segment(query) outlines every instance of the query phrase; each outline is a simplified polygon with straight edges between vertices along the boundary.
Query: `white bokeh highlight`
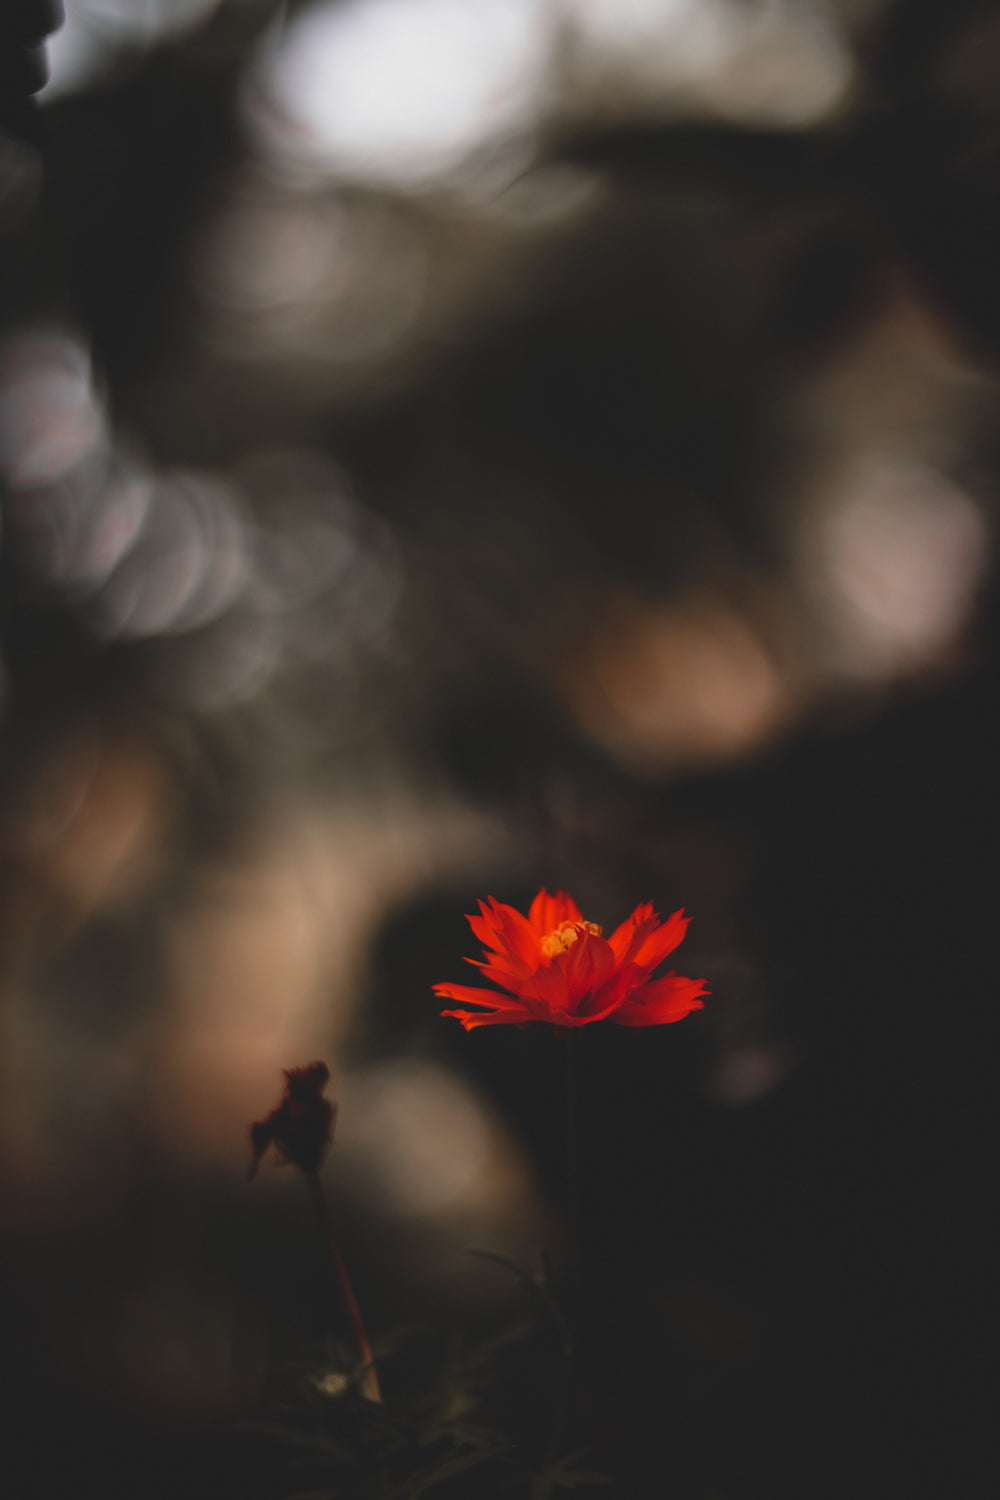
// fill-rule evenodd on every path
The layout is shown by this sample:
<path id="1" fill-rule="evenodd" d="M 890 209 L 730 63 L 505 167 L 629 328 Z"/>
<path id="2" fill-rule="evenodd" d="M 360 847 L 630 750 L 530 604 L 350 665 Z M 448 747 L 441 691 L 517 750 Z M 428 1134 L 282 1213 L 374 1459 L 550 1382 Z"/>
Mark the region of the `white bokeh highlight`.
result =
<path id="1" fill-rule="evenodd" d="M 990 563 L 991 541 L 988 521 L 976 501 L 949 477 L 930 464 L 890 454 L 870 453 L 860 458 L 828 501 L 809 517 L 806 530 L 809 576 L 822 602 L 838 665 L 851 675 L 879 678 L 931 666 L 951 649 L 967 625 Z"/>
<path id="2" fill-rule="evenodd" d="M 392 184 L 422 183 L 453 171 L 473 151 L 530 128 L 536 121 L 551 49 L 548 8 L 534 0 L 349 0 L 345 3 L 317 5 L 298 16 L 262 67 L 257 86 L 272 137 L 300 156 L 335 171 Z"/>

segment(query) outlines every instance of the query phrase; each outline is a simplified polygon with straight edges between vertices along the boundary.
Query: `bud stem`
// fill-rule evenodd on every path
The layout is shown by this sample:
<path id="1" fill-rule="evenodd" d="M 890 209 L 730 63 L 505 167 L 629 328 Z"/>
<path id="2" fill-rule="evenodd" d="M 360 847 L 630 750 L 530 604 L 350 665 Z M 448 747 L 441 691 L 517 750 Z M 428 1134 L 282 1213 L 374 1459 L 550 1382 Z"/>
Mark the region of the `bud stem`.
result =
<path id="1" fill-rule="evenodd" d="M 363 1388 L 366 1396 L 375 1403 L 382 1401 L 374 1358 L 335 1229 L 331 1208 L 317 1171 L 304 1171 L 310 1196 L 338 1285 L 352 1328 L 364 1371 Z"/>

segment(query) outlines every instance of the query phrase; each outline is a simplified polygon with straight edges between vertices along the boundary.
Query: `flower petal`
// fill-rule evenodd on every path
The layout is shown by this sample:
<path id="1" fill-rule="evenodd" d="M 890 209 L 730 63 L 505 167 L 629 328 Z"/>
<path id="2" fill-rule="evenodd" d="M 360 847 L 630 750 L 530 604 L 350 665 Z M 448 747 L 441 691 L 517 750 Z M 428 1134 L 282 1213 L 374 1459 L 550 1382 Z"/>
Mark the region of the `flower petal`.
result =
<path id="1" fill-rule="evenodd" d="M 570 994 L 565 970 L 557 960 L 556 962 L 541 965 L 535 973 L 519 987 L 519 996 L 526 1001 L 533 1001 L 546 1011 L 551 1019 L 565 1014 L 570 1008 Z"/>
<path id="2" fill-rule="evenodd" d="M 480 1026 L 508 1024 L 522 1025 L 539 1021 L 539 1017 L 533 1015 L 527 1009 L 512 1008 L 491 1012 L 474 1012 L 457 1010 L 441 1012 L 442 1016 L 457 1018 L 468 1032 Z"/>
<path id="3" fill-rule="evenodd" d="M 530 974 L 538 965 L 537 944 L 533 944 L 528 937 L 528 922 L 511 906 L 505 906 L 490 895 L 489 902 L 480 900 L 480 916 L 466 915 L 469 926 L 486 949 L 503 956 L 523 974 Z M 510 918 L 516 918 L 512 931 Z"/>
<path id="4" fill-rule="evenodd" d="M 493 990 L 457 984 L 443 983 L 433 986 L 434 993 L 440 997 L 484 1006 L 494 1009 L 511 1005 L 513 996 Z"/>
<path id="5" fill-rule="evenodd" d="M 501 903 L 490 897 L 493 918 L 498 926 L 498 934 L 508 954 L 524 961 L 530 971 L 537 967 L 541 959 L 538 937 L 533 930 L 526 917 L 511 906 Z M 494 942 L 489 945 L 496 949 L 499 945 Z"/>
<path id="6" fill-rule="evenodd" d="M 623 1003 L 630 994 L 647 981 L 645 971 L 639 968 L 633 963 L 628 963 L 613 970 L 607 981 L 594 992 L 588 1005 L 588 1012 L 592 1018 L 603 1018 Z"/>
<path id="7" fill-rule="evenodd" d="M 633 957 L 635 962 L 648 971 L 654 968 L 668 956 L 683 940 L 690 921 L 681 909 L 674 912 L 666 922 L 647 936 Z"/>
<path id="8" fill-rule="evenodd" d="M 651 902 L 638 906 L 630 917 L 618 927 L 608 940 L 618 964 L 623 964 L 631 961 L 649 933 L 655 931 L 659 924 L 659 918 Z"/>
<path id="9" fill-rule="evenodd" d="M 708 993 L 705 980 L 690 979 L 672 972 L 663 978 L 641 986 L 605 1018 L 617 1024 L 631 1026 L 641 1026 L 670 1023 L 681 1020 L 692 1011 L 703 1007 L 703 1001 L 698 997 Z"/>
<path id="10" fill-rule="evenodd" d="M 498 930 L 492 920 L 492 915 L 485 907 L 484 903 L 480 903 L 482 910 L 480 915 L 467 914 L 466 919 L 479 942 L 486 948 L 499 949 L 503 947 L 502 941 L 498 934 Z"/>
<path id="11" fill-rule="evenodd" d="M 480 969 L 484 977 L 493 981 L 503 988 L 516 993 L 524 981 L 532 971 L 519 960 L 505 954 L 490 954 L 485 961 L 468 958 L 464 959 L 465 962 Z"/>
<path id="12" fill-rule="evenodd" d="M 543 886 L 533 900 L 527 919 L 539 939 L 552 932 L 564 922 L 582 922 L 584 919 L 574 899 L 560 889 L 552 897 Z"/>
<path id="13" fill-rule="evenodd" d="M 566 970 L 571 1012 L 580 1015 L 590 1015 L 593 998 L 600 993 L 615 972 L 615 956 L 609 944 L 600 936 L 583 931 L 576 941 L 559 960 Z"/>

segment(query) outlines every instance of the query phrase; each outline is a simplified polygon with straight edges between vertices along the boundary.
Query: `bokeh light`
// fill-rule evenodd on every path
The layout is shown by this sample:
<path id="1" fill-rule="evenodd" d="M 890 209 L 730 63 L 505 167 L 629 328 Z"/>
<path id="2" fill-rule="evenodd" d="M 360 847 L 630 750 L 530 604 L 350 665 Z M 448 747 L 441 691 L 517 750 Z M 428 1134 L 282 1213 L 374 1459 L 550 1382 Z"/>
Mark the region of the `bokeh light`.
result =
<path id="1" fill-rule="evenodd" d="M 417 226 L 390 204 L 376 198 L 301 191 L 249 172 L 232 186 L 228 201 L 221 206 L 196 253 L 194 275 L 208 315 L 205 339 L 212 351 L 225 358 L 258 363 L 280 358 L 299 371 L 299 385 L 315 380 L 317 365 L 339 383 L 355 382 L 367 367 L 400 356 L 418 332 L 429 294 L 429 250 Z"/>
<path id="2" fill-rule="evenodd" d="M 781 128 L 809 126 L 825 119 L 841 104 L 852 80 L 852 64 L 833 5 L 794 6 L 736 0 L 569 0 L 567 8 L 577 86 L 587 103 L 624 115 L 644 108 L 650 115 L 708 115 Z"/>
<path id="3" fill-rule="evenodd" d="M 548 61 L 546 12 L 537 0 L 350 0 L 311 6 L 294 20 L 265 65 L 259 88 L 267 107 L 259 115 L 276 145 L 287 143 L 300 159 L 355 177 L 399 185 L 418 185 L 448 174 L 476 150 L 534 125 Z"/>
<path id="4" fill-rule="evenodd" d="M 405 1217 L 456 1216 L 469 1228 L 500 1230 L 508 1216 L 516 1221 L 525 1206 L 526 1186 L 517 1148 L 504 1134 L 500 1121 L 491 1117 L 466 1083 L 439 1067 L 410 1057 L 371 1066 L 344 1078 L 339 1092 L 343 1118 L 339 1138 L 344 1150 L 339 1172 L 359 1192 Z"/>
<path id="5" fill-rule="evenodd" d="M 507 176 L 514 179 L 529 165 L 546 128 L 597 112 L 627 117 L 721 117 L 783 128 L 811 125 L 829 116 L 844 99 L 852 79 L 852 63 L 833 7 L 820 4 L 798 9 L 761 0 L 624 0 L 353 0 L 314 4 L 298 14 L 265 55 L 248 96 L 250 117 L 263 147 L 281 161 L 342 177 L 411 190 L 434 186 L 474 192 L 477 179 L 494 174 L 507 147 Z"/>
<path id="6" fill-rule="evenodd" d="M 15 338 L 0 351 L 0 473 L 13 492 L 36 491 L 63 479 L 87 459 L 105 436 L 100 408 L 92 388 L 89 353 L 79 340 L 57 332 L 42 332 Z"/>
<path id="7" fill-rule="evenodd" d="M 176 38 L 195 27 L 217 8 L 220 0 L 72 0 L 66 5 L 65 22 L 48 42 L 49 79 L 40 96 L 44 102 L 49 103 L 100 80 L 122 63 L 139 60 L 147 49 L 163 40 Z"/>
<path id="8" fill-rule="evenodd" d="M 834 652 L 843 671 L 863 677 L 879 677 L 934 667 L 946 660 L 967 627 L 990 560 L 990 529 L 981 507 L 960 486 L 931 465 L 883 454 L 861 455 L 853 472 L 843 476 L 842 488 L 810 522 L 808 546 L 812 549 L 815 586 L 825 600 Z"/>
<path id="9" fill-rule="evenodd" d="M 649 605 L 637 600 L 615 601 L 597 621 L 588 652 L 572 665 L 566 679 L 576 710 L 592 735 L 618 760 L 640 774 L 659 776 L 693 766 L 722 762 L 761 748 L 782 728 L 795 701 L 788 676 L 752 619 L 709 589 L 663 606 Z"/>

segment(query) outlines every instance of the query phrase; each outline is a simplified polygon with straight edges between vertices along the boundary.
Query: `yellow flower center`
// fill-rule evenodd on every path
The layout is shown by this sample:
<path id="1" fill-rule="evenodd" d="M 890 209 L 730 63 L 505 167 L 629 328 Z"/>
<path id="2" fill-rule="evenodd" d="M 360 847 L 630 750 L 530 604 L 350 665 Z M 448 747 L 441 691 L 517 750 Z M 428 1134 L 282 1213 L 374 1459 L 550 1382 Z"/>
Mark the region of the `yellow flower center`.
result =
<path id="1" fill-rule="evenodd" d="M 581 932 L 588 932 L 597 936 L 602 936 L 602 928 L 598 925 L 587 921 L 575 922 L 564 921 L 541 940 L 540 946 L 543 956 L 550 960 L 569 949 L 577 940 Z"/>

